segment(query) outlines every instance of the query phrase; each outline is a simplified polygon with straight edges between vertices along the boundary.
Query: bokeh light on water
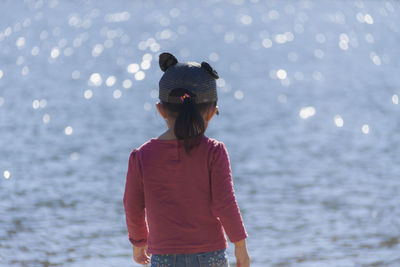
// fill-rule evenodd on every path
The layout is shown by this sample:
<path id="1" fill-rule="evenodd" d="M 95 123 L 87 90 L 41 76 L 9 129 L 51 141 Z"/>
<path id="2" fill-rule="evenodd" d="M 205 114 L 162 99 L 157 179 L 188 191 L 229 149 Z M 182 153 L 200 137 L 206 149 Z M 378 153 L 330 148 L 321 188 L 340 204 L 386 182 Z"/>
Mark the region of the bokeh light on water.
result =
<path id="1" fill-rule="evenodd" d="M 227 1 L 81 1 L 27 1 L 1 1 L 0 6 L 0 213 L 0 266 L 133 266 L 130 244 L 127 239 L 122 199 L 129 152 L 150 138 L 158 136 L 165 128 L 165 122 L 157 113 L 158 81 L 162 73 L 157 65 L 159 52 L 170 51 L 181 61 L 208 61 L 219 73 L 218 87 L 220 116 L 213 117 L 206 134 L 225 142 L 229 150 L 237 197 L 249 235 L 248 244 L 253 266 L 400 266 L 400 174 L 399 99 L 400 87 L 398 41 L 400 32 L 400 7 L 398 1 L 312 1 L 308 0 L 288 1 L 231 0 Z M 232 243 L 227 251 L 231 264 L 235 262 Z"/>

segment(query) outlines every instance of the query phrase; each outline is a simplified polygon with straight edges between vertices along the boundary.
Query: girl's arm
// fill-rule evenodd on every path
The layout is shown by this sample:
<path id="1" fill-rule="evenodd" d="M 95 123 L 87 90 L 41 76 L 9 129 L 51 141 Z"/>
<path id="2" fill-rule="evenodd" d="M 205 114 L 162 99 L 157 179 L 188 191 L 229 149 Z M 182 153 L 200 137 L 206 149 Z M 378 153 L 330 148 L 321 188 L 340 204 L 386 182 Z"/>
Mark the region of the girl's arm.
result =
<path id="1" fill-rule="evenodd" d="M 125 190 L 123 200 L 126 218 L 126 222 L 128 231 L 129 241 L 136 247 L 141 247 L 147 245 L 148 229 L 145 217 L 145 207 L 144 194 L 143 181 L 141 173 L 140 165 L 136 154 L 137 150 L 135 148 L 131 153 L 129 159 L 128 172 L 127 170 Z"/>
<path id="2" fill-rule="evenodd" d="M 211 165 L 211 183 L 212 207 L 219 218 L 230 241 L 233 243 L 246 239 L 248 235 L 244 226 L 242 217 L 236 199 L 233 184 L 230 162 L 227 150 L 223 142 L 219 142 L 214 152 L 214 156 Z"/>

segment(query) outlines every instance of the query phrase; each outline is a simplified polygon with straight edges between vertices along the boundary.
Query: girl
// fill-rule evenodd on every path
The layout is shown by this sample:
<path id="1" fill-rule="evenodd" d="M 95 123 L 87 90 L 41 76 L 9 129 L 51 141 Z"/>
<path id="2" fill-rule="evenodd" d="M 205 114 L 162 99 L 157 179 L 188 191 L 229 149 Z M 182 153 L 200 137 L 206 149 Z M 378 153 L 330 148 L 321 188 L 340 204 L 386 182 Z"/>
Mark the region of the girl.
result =
<path id="1" fill-rule="evenodd" d="M 162 53 L 159 57 L 159 66 L 164 73 L 159 83 L 159 96 L 160 102 L 156 104 L 159 113 L 166 121 L 168 130 L 157 138 L 153 138 L 132 151 L 130 155 L 123 200 L 129 239 L 133 246 L 133 255 L 136 262 L 144 265 L 150 263 L 152 267 L 181 267 L 185 266 L 198 267 L 211 266 L 209 267 L 229 266 L 226 250 L 228 245 L 224 233 L 235 246 L 235 254 L 238 267 L 249 267 L 250 263 L 245 240 L 248 237 L 234 193 L 230 162 L 227 150 L 224 143 L 205 136 L 204 133 L 213 115 L 218 112 L 216 82 L 219 74 L 206 62 L 199 63 L 193 62 L 179 63 L 171 53 Z"/>

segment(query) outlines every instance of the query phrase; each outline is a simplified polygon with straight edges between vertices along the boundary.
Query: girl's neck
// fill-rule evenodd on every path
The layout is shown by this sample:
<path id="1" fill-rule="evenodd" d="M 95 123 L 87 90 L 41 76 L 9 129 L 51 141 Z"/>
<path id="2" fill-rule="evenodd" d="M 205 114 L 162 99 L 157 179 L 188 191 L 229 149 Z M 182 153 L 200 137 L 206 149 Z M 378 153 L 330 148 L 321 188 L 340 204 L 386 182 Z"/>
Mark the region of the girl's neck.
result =
<path id="1" fill-rule="evenodd" d="M 173 129 L 172 131 L 170 127 L 167 131 L 160 135 L 157 139 L 164 140 L 175 140 L 177 139 L 173 131 Z"/>

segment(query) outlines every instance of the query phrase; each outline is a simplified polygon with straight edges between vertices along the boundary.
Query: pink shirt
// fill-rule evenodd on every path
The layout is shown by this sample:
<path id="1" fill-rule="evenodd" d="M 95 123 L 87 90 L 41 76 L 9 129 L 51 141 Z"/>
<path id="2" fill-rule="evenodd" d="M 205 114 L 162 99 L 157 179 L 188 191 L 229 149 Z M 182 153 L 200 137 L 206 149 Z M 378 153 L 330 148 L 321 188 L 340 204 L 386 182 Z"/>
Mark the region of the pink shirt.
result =
<path id="1" fill-rule="evenodd" d="M 147 244 L 149 254 L 190 254 L 227 248 L 228 244 L 224 234 L 225 232 L 232 243 L 248 237 L 235 196 L 229 157 L 224 143 L 202 135 L 200 144 L 190 150 L 191 157 L 187 155 L 184 149 L 183 140 L 161 140 L 153 138 L 132 151 L 130 155 L 123 201 L 125 210 L 129 239 L 132 244 L 139 247 Z"/>

